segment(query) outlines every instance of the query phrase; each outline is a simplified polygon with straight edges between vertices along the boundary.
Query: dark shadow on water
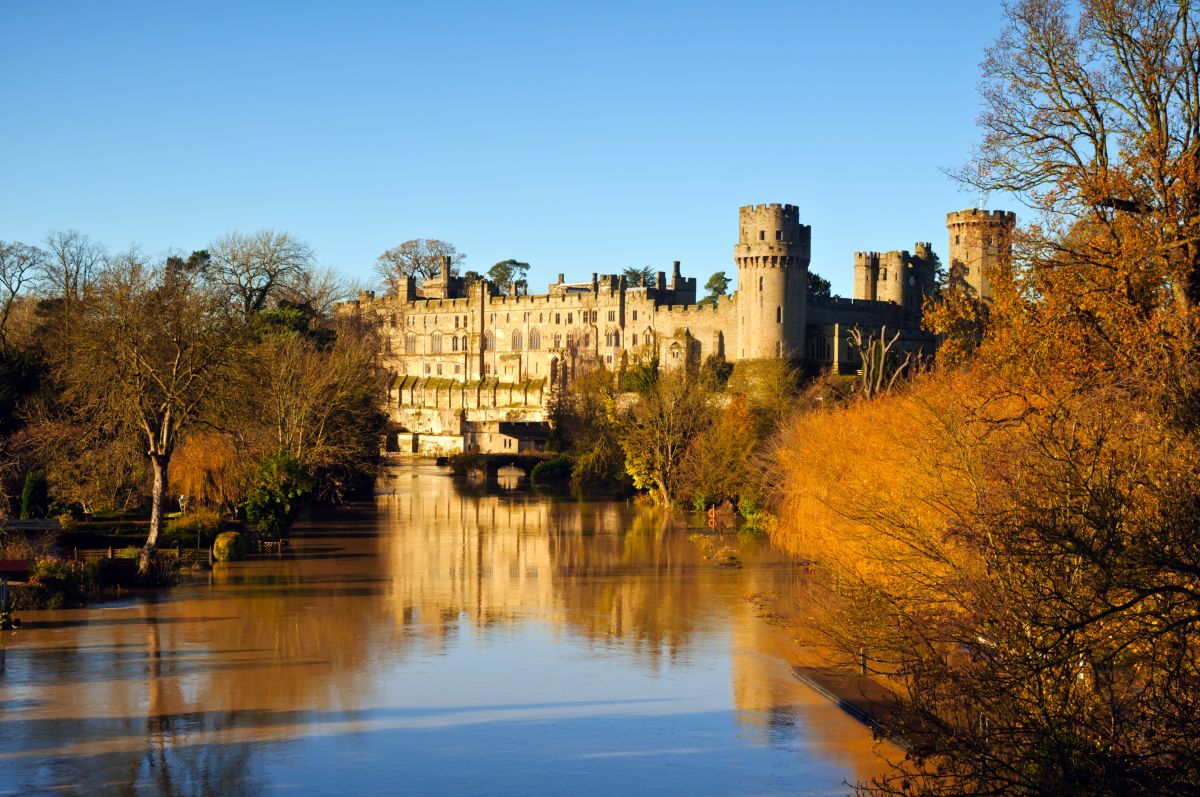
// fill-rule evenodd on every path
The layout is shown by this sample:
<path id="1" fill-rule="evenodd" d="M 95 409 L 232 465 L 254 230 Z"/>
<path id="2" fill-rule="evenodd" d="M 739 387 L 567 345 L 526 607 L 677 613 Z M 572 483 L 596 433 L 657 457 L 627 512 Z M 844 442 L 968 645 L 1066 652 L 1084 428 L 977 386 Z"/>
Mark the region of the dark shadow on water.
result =
<path id="1" fill-rule="evenodd" d="M 151 617 L 113 618 L 105 619 L 53 620 L 25 620 L 22 625 L 21 631 L 26 631 L 42 629 L 111 626 L 128 626 L 162 624 L 195 623 L 239 619 L 232 616 L 204 617 Z"/>

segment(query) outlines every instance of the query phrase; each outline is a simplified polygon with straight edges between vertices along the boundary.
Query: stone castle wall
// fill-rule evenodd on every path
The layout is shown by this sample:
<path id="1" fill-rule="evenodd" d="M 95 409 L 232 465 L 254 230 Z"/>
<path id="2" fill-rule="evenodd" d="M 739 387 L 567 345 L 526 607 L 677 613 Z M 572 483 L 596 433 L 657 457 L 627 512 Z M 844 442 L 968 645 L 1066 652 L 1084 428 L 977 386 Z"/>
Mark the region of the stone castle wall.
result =
<path id="1" fill-rule="evenodd" d="M 806 293 L 812 234 L 793 205 L 750 205 L 739 210 L 739 235 L 734 254 L 739 276 L 736 294 L 697 304 L 696 278 L 684 278 L 676 261 L 670 275 L 659 271 L 646 286 L 628 286 L 620 275 L 592 275 L 590 282 L 566 283 L 563 275 L 542 295 L 506 295 L 486 281 L 466 285 L 455 279 L 435 281 L 419 289 L 410 284 L 401 297 L 364 294 L 338 311 L 364 315 L 376 325 L 383 341 L 383 363 L 390 372 L 387 413 L 403 439 L 397 448 L 414 453 L 447 453 L 475 446 L 485 450 L 516 450 L 538 445 L 528 430 L 546 427 L 550 398 L 584 368 L 601 366 L 615 373 L 640 360 L 656 357 L 663 368 L 671 369 L 715 355 L 731 362 L 792 355 L 811 370 L 826 368 L 850 374 L 859 367 L 848 341 L 851 328 L 902 333 L 896 350 L 932 354 L 937 340 L 920 328 L 922 309 L 933 293 L 937 258 L 929 243 L 917 242 L 913 251 L 859 252 L 854 254 L 855 298 L 808 302 Z M 962 278 L 990 294 L 985 274 L 1006 254 L 1014 215 L 972 210 L 948 215 L 952 262 L 962 269 Z"/>

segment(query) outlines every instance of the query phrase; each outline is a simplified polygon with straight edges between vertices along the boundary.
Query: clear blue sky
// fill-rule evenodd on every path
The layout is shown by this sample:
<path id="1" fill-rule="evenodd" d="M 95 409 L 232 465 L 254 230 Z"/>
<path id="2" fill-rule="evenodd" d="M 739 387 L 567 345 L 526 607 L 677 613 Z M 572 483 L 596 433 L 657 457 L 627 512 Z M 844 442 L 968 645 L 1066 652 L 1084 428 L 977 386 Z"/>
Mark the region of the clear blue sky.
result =
<path id="1" fill-rule="evenodd" d="M 979 203 L 938 170 L 965 162 L 976 140 L 978 62 L 1001 26 L 999 1 L 722 3 L 246 3 L 0 2 L 0 240 L 38 241 L 51 229 L 79 229 L 116 250 L 137 242 L 147 253 L 196 249 L 230 230 L 285 229 L 310 242 L 322 263 L 364 280 L 379 251 L 413 237 L 437 237 L 454 242 L 477 271 L 510 257 L 531 262 L 531 290 L 566 271 L 569 279 L 646 263 L 667 271 L 675 258 L 702 283 L 716 269 L 732 273 L 739 205 L 764 202 L 794 203 L 813 230 L 813 268 L 850 295 L 852 251 L 899 249 L 927 239 L 945 257 L 945 212 Z"/>

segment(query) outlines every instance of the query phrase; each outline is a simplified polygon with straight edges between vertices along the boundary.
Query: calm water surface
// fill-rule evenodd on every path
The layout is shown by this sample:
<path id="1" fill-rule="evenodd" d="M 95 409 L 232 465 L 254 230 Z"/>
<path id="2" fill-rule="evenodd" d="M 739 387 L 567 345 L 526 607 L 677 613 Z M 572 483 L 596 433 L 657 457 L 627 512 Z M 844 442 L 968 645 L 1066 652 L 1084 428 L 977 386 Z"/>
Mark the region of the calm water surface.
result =
<path id="1" fill-rule="evenodd" d="M 503 489 L 460 492 L 440 468 L 420 466 L 392 472 L 377 500 L 298 526 L 286 557 L 232 564 L 158 597 L 71 611 L 24 612 L 25 629 L 0 634 L 0 794 L 371 794 L 528 793 L 845 794 L 844 782 L 869 778 L 879 767 L 869 732 L 792 677 L 787 658 L 795 646 L 788 629 L 761 621 L 747 595 L 790 589 L 802 575 L 763 543 L 697 539 L 647 510 L 621 502 L 566 502 Z M 726 544 L 737 546 L 741 568 L 727 567 Z"/>

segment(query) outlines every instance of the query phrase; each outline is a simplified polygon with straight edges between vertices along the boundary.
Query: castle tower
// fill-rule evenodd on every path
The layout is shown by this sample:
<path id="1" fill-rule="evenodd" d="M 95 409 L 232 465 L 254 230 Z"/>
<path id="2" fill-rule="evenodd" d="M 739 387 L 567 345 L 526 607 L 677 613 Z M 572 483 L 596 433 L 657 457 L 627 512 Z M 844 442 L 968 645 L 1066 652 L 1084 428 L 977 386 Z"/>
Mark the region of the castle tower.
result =
<path id="1" fill-rule="evenodd" d="M 996 269 L 1007 266 L 1011 256 L 1011 235 L 1016 221 L 1014 212 L 997 210 L 991 211 L 972 208 L 947 214 L 947 225 L 949 236 L 949 273 L 951 281 L 966 285 L 973 295 L 985 301 L 992 301 L 992 290 L 989 274 Z"/>
<path id="2" fill-rule="evenodd" d="M 806 318 L 807 274 L 810 258 L 811 228 L 800 224 L 796 206 L 775 204 L 740 207 L 739 241 L 735 247 L 735 261 L 738 271 L 737 311 L 739 329 L 737 359 L 756 359 L 780 357 L 803 351 Z"/>
<path id="3" fill-rule="evenodd" d="M 854 252 L 854 300 L 876 300 L 876 285 L 879 266 L 879 253 L 872 251 Z"/>

